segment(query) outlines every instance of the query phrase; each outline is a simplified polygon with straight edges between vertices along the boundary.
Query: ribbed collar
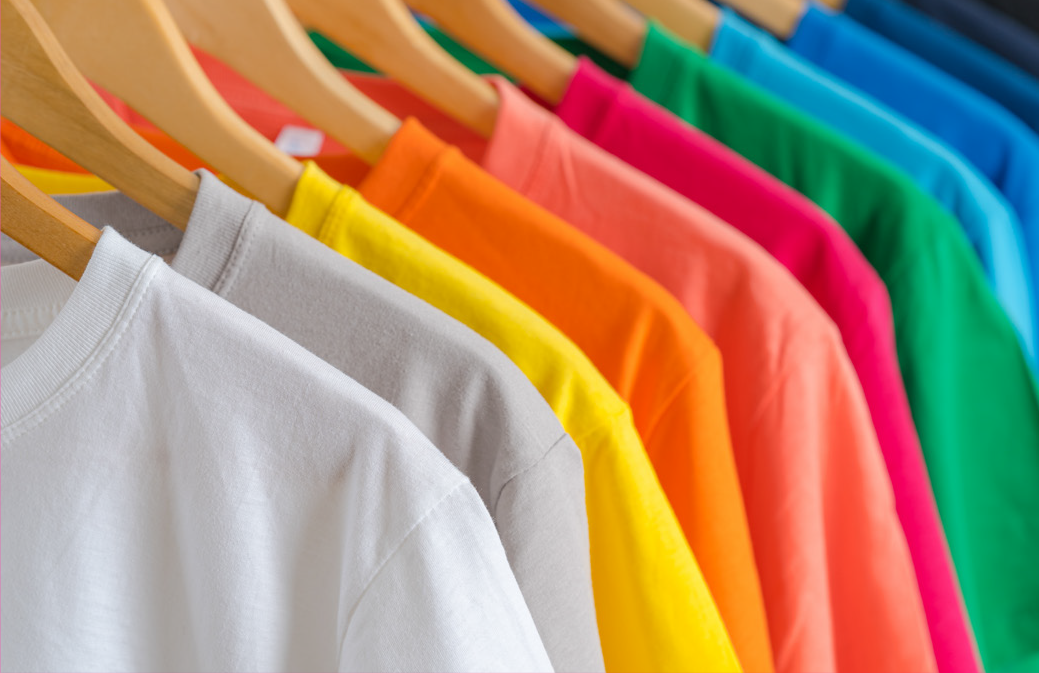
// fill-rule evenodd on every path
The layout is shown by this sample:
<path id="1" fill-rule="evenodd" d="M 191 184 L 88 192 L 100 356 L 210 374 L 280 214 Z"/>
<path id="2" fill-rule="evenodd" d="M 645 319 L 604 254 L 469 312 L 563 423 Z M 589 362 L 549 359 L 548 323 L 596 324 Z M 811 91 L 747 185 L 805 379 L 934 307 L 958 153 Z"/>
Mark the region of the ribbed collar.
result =
<path id="1" fill-rule="evenodd" d="M 4 441 L 11 439 L 34 420 L 51 402 L 72 394 L 77 380 L 102 364 L 124 331 L 119 328 L 128 322 L 144 297 L 150 280 L 163 265 L 162 260 L 132 245 L 110 227 L 106 227 L 79 283 L 72 282 L 60 271 L 40 259 L 0 268 L 0 334 L 6 335 L 20 324 L 14 316 L 60 308 L 51 323 L 27 350 L 0 370 L 3 386 L 0 402 L 0 426 Z"/>

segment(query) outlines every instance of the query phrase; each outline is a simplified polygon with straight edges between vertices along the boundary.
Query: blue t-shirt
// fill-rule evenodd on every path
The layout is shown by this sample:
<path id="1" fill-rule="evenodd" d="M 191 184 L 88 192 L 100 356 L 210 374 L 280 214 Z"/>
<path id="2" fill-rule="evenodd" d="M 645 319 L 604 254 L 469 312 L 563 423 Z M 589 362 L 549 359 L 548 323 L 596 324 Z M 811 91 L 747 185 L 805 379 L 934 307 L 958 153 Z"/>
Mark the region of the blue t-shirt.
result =
<path id="1" fill-rule="evenodd" d="M 911 53 L 859 25 L 851 18 L 813 6 L 806 11 L 795 33 L 786 43 L 798 54 L 917 124 L 966 158 L 1002 192 L 1019 217 L 1032 269 L 1039 268 L 1039 139 L 1022 121 L 983 95 Z"/>
<path id="2" fill-rule="evenodd" d="M 1039 78 L 1039 36 L 1004 14 L 977 0 L 905 0 L 908 4 L 917 8 L 943 24 L 1007 59 L 1035 78 Z"/>
<path id="3" fill-rule="evenodd" d="M 1019 220 L 996 188 L 963 158 L 902 117 L 830 76 L 792 52 L 785 46 L 725 9 L 711 49 L 710 59 L 738 73 L 876 153 L 908 173 L 921 188 L 933 196 L 960 221 L 979 257 L 994 291 L 1021 335 L 1026 349 L 1033 357 L 1037 349 L 1033 281 Z"/>
<path id="4" fill-rule="evenodd" d="M 1034 130 L 1039 130 L 1039 82 L 1022 70 L 965 37 L 939 24 L 913 8 L 892 0 L 848 0 L 844 12 L 855 21 L 915 54 L 984 94 L 1016 115 Z"/>

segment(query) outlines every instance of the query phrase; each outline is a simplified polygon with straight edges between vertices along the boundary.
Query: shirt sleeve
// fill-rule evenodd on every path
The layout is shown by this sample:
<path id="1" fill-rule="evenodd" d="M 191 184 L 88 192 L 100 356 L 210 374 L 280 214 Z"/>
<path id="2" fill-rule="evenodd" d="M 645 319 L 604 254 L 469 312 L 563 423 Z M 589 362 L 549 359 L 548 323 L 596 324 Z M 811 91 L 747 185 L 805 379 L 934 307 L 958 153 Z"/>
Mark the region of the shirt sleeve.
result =
<path id="1" fill-rule="evenodd" d="M 340 654 L 340 671 L 450 670 L 455 671 L 552 671 L 549 659 L 511 570 L 489 515 L 468 481 L 453 490 L 417 523 L 397 548 L 377 570 L 346 620 Z"/>

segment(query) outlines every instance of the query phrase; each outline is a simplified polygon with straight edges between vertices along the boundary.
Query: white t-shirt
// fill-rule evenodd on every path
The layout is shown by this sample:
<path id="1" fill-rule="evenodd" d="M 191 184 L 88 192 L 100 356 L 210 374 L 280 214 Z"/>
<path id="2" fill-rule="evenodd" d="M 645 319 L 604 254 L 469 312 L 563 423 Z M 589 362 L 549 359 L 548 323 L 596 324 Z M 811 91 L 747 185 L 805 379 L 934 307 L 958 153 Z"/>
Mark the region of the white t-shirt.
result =
<path id="1" fill-rule="evenodd" d="M 185 234 L 119 192 L 58 196 L 59 203 L 92 224 L 112 226 L 122 237 L 147 251 L 167 256 L 171 268 L 274 328 L 398 408 L 473 484 L 493 519 L 510 564 L 555 669 L 588 672 L 604 670 L 593 597 L 582 455 L 538 390 L 503 352 L 466 326 L 271 214 L 263 205 L 240 195 L 206 170 L 199 170 L 199 188 Z M 31 252 L 0 233 L 0 264 L 17 263 L 36 258 Z M 383 215 L 358 197 L 352 199 L 350 212 L 360 220 Z"/>
<path id="2" fill-rule="evenodd" d="M 106 228 L 80 284 L 41 261 L 2 267 L 0 309 L 3 367 L 0 371 L 0 565 L 0 662 L 5 670 L 550 670 L 549 662 L 485 508 L 472 486 L 402 415 L 382 400 L 264 324 L 177 274 Z"/>

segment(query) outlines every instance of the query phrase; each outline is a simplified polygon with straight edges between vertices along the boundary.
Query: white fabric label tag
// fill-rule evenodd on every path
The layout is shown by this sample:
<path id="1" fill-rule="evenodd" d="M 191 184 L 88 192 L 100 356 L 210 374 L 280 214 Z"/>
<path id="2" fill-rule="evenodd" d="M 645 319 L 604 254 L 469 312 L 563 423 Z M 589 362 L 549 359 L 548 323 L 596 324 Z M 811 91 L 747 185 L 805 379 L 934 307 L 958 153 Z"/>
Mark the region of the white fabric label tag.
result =
<path id="1" fill-rule="evenodd" d="M 323 132 L 319 130 L 290 125 L 286 125 L 280 131 L 275 141 L 275 145 L 286 153 L 296 157 L 310 157 L 317 156 L 322 148 L 325 136 Z"/>

